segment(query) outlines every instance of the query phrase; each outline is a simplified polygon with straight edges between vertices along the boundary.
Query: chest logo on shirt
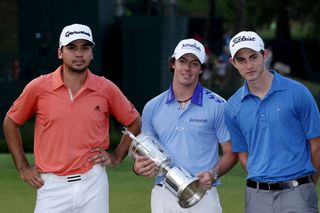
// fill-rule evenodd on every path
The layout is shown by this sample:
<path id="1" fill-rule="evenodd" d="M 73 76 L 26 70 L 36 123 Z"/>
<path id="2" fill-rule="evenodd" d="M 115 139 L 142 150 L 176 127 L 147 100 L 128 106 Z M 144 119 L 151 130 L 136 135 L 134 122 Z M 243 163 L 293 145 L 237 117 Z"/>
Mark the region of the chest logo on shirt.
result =
<path id="1" fill-rule="evenodd" d="M 208 122 L 208 120 L 204 118 L 190 118 L 189 121 L 191 124 L 204 124 Z"/>
<path id="2" fill-rule="evenodd" d="M 95 108 L 95 111 L 101 111 L 100 108 L 100 106 L 98 104 Z"/>

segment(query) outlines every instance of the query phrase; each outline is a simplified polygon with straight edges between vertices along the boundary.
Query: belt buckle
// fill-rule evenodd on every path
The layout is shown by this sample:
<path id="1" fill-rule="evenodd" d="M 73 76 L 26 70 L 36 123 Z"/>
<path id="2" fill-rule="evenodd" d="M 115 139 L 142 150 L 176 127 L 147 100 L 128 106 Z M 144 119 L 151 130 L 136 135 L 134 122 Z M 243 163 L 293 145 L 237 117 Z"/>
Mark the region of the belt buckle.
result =
<path id="1" fill-rule="evenodd" d="M 299 184 L 300 183 L 296 180 L 292 180 L 291 183 L 293 187 L 297 187 Z"/>
<path id="2" fill-rule="evenodd" d="M 70 182 L 81 181 L 82 177 L 81 175 L 72 175 L 65 177 L 67 178 L 67 182 Z"/>

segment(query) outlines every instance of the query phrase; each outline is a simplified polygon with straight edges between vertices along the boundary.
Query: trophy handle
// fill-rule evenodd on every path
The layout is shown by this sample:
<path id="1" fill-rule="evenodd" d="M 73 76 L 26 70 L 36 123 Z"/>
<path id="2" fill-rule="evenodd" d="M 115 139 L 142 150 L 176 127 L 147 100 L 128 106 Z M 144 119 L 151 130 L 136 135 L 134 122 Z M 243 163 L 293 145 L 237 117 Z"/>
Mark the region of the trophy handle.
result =
<path id="1" fill-rule="evenodd" d="M 138 141 L 138 140 L 133 133 L 129 131 L 125 126 L 124 129 L 125 130 L 120 131 L 124 134 L 126 134 L 132 139 Z"/>

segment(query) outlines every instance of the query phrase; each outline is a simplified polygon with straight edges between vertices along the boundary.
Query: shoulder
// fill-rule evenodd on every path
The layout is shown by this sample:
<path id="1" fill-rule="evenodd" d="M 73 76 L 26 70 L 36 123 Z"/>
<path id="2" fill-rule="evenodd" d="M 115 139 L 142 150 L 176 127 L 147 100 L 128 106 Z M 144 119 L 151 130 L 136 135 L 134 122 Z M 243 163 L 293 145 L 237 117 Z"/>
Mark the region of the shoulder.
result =
<path id="1" fill-rule="evenodd" d="M 303 84 L 298 81 L 294 79 L 292 79 L 288 77 L 283 76 L 279 74 L 280 77 L 279 77 L 281 80 L 281 82 L 285 83 L 285 84 L 290 86 L 297 87 L 303 86 Z"/>
<path id="2" fill-rule="evenodd" d="M 218 104 L 218 105 L 223 104 L 221 105 L 225 104 L 226 100 L 216 93 L 204 87 L 203 86 L 203 91 L 204 95 L 203 97 L 208 100 L 209 104 L 211 101 L 211 103 Z"/>
<path id="3" fill-rule="evenodd" d="M 100 76 L 93 74 L 91 78 L 91 84 L 95 84 L 94 85 L 95 90 L 104 96 L 107 96 L 111 97 L 115 95 L 119 95 L 124 93 L 120 90 L 120 89 L 115 83 L 108 79 L 103 76 Z"/>
<path id="4" fill-rule="evenodd" d="M 166 101 L 167 96 L 168 92 L 168 90 L 165 91 L 151 99 L 146 103 L 144 108 L 153 108 L 158 106 L 162 103 Z"/>
<path id="5" fill-rule="evenodd" d="M 153 114 L 154 112 L 159 110 L 166 104 L 167 98 L 168 90 L 156 96 L 147 102 L 143 108 L 142 114 L 144 118 L 144 116 Z"/>
<path id="6" fill-rule="evenodd" d="M 226 101 L 225 99 L 218 94 L 204 87 L 203 88 L 203 101 L 208 105 L 216 108 L 217 107 L 223 107 L 225 105 Z"/>
<path id="7" fill-rule="evenodd" d="M 228 99 L 225 105 L 225 107 L 224 109 L 226 114 L 228 114 L 232 117 L 237 113 L 241 106 L 241 100 L 242 96 L 243 86 L 242 86 Z"/>
<path id="8" fill-rule="evenodd" d="M 96 85 L 96 86 L 101 87 L 113 87 L 111 88 L 117 87 L 118 89 L 118 87 L 115 83 L 103 76 L 99 76 L 95 74 L 92 74 L 92 81 L 94 81 Z"/>
<path id="9" fill-rule="evenodd" d="M 52 81 L 52 73 L 47 74 L 43 75 L 37 77 L 29 82 L 26 86 L 24 90 L 32 90 L 32 92 L 40 91 L 41 90 L 48 86 Z"/>
<path id="10" fill-rule="evenodd" d="M 307 86 L 301 82 L 300 82 L 297 80 L 282 76 L 279 74 L 277 74 L 281 77 L 279 77 L 281 85 L 283 85 L 286 89 L 287 90 L 292 94 L 292 96 L 296 97 L 296 98 L 300 96 L 307 96 L 311 95 L 311 93 Z"/>
<path id="11" fill-rule="evenodd" d="M 284 76 L 278 73 L 275 74 L 275 75 L 279 82 L 281 84 L 285 87 L 286 87 L 290 89 L 306 89 L 306 86 L 302 83 L 297 80 L 287 77 Z"/>

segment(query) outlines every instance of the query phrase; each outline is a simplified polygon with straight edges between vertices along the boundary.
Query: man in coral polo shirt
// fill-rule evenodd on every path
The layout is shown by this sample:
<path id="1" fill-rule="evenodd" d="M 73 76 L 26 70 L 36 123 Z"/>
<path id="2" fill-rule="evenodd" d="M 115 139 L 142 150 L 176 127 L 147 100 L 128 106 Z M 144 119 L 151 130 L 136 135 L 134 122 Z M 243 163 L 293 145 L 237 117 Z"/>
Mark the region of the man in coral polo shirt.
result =
<path id="1" fill-rule="evenodd" d="M 99 77 L 91 72 L 88 67 L 93 57 L 93 42 L 91 29 L 87 26 L 79 24 L 74 24 L 65 27 L 61 32 L 58 53 L 58 57 L 64 62 L 54 72 L 38 77 L 28 84 L 9 110 L 4 120 L 4 131 L 7 144 L 21 178 L 37 190 L 37 198 L 35 212 L 40 213 L 75 212 L 79 213 L 92 212 L 109 212 L 108 195 L 108 179 L 104 166 L 116 166 L 125 158 L 131 141 L 128 136 L 123 136 L 118 146 L 113 153 L 106 152 L 109 146 L 109 115 L 113 116 L 123 125 L 135 134 L 139 134 L 141 125 L 140 116 L 135 108 L 124 95 L 115 84 L 103 77 Z M 24 123 L 35 114 L 34 151 L 35 165 L 31 166 L 26 159 L 23 149 L 19 127 Z"/>

